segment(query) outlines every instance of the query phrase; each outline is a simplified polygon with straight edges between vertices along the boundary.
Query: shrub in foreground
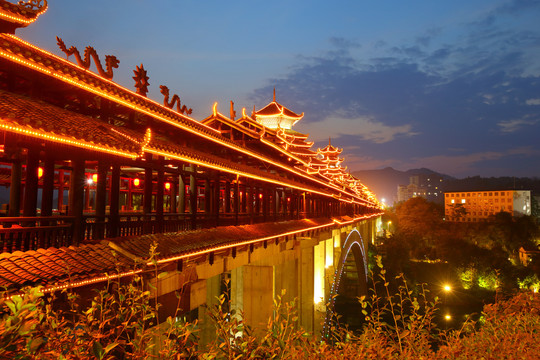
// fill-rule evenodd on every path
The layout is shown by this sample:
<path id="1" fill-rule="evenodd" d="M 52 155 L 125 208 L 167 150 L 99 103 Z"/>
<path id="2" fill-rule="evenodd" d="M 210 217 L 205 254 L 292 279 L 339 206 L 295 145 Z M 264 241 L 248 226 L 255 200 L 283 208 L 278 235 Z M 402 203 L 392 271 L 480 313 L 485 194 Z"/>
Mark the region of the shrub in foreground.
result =
<path id="1" fill-rule="evenodd" d="M 437 301 L 430 301 L 426 288 L 410 289 L 401 276 L 396 277 L 399 284 L 394 292 L 379 261 L 378 283 L 370 297 L 360 299 L 366 320 L 362 333 L 352 333 L 334 320 L 325 340 L 299 329 L 295 303 L 283 303 L 280 295 L 275 299 L 274 311 L 265 328 L 255 331 L 242 322 L 241 314 L 230 313 L 226 296 L 220 296 L 217 305 L 209 309 L 209 316 L 216 330 L 216 339 L 202 346 L 198 332 L 199 322 L 185 322 L 175 315 L 159 321 L 157 308 L 141 277 L 135 277 L 130 284 L 115 283 L 106 290 L 97 291 L 89 306 L 81 307 L 75 294 L 65 291 L 68 307 L 61 310 L 53 308 L 54 298 L 44 296 L 37 287 L 25 289 L 22 295 L 9 298 L 0 297 L 0 359 L 244 359 L 248 358 L 261 359 L 457 359 L 540 358 L 540 347 L 536 339 L 540 331 L 540 297 L 533 292 L 521 293 L 511 298 L 485 307 L 481 321 L 477 324 L 467 322 L 460 330 L 444 331 L 437 329 L 434 319 L 437 315 Z"/>

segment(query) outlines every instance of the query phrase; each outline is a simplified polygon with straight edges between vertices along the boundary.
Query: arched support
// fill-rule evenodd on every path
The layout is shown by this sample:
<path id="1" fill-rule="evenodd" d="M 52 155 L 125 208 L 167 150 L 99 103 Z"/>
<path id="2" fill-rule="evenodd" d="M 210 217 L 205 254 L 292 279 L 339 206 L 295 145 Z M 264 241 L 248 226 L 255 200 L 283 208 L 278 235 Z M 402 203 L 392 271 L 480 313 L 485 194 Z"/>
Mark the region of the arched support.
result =
<path id="1" fill-rule="evenodd" d="M 357 229 L 353 229 L 348 235 L 341 247 L 341 252 L 339 260 L 335 265 L 335 269 L 334 278 L 331 286 L 329 299 L 323 331 L 323 335 L 326 337 L 330 328 L 330 322 L 334 313 L 335 297 L 338 293 L 340 284 L 344 269 L 346 259 L 351 251 L 353 255 L 357 270 L 359 274 L 358 278 L 359 282 L 358 292 L 357 296 L 367 295 L 367 277 L 368 273 L 367 260 L 367 249 L 365 249 L 363 238 Z"/>

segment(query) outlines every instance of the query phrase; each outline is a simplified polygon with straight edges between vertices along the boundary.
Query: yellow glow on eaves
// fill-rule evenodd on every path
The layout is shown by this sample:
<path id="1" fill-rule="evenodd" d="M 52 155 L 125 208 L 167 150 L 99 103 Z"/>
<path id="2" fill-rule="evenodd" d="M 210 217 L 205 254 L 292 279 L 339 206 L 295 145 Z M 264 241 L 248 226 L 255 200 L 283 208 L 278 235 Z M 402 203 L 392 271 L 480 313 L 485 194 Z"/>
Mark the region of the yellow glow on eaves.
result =
<path id="1" fill-rule="evenodd" d="M 74 146 L 82 148 L 96 151 L 103 152 L 128 158 L 133 159 L 137 158 L 138 154 L 121 151 L 106 147 L 93 145 L 85 142 L 77 141 L 69 138 L 58 136 L 51 135 L 27 129 L 20 127 L 7 124 L 4 119 L 0 119 L 0 128 L 4 130 L 42 139 Z"/>
<path id="2" fill-rule="evenodd" d="M 145 114 L 158 119 L 175 127 L 180 128 L 193 134 L 245 154 L 262 160 L 270 164 L 285 170 L 291 173 L 333 188 L 338 191 L 344 191 L 340 187 L 319 180 L 315 177 L 304 174 L 289 166 L 272 160 L 260 154 L 240 146 L 234 143 L 230 143 L 221 139 L 217 136 L 212 136 L 202 133 L 198 129 L 186 126 L 174 120 L 165 117 L 153 111 L 148 110 L 129 101 L 125 101 L 118 96 L 108 94 L 99 89 L 50 70 L 34 63 L 5 52 L 0 50 L 0 56 L 4 57 L 34 69 L 41 72 L 55 77 L 64 82 L 70 83 L 75 86 Z M 65 64 L 71 66 L 75 66 L 74 64 L 57 56 L 44 51 L 39 48 L 24 41 L 13 35 L 2 35 L 24 44 L 52 57 Z M 162 109 L 179 117 L 178 113 L 154 101 L 140 95 L 129 92 L 134 96 L 138 96 L 146 102 L 150 102 Z M 108 83 L 124 92 L 128 90 L 109 80 L 92 73 L 88 73 L 103 81 Z M 207 129 L 220 136 L 218 130 L 197 122 L 198 125 Z M 214 106 L 214 111 L 217 116 L 217 102 Z M 196 121 L 188 117 L 182 116 L 189 121 Z M 356 197 L 356 194 L 346 194 L 350 196 Z M 311 189 L 306 191 L 314 192 Z M 329 194 L 321 193 L 327 196 Z"/>
<path id="3" fill-rule="evenodd" d="M 45 7 L 41 12 L 37 13 L 37 16 L 33 19 L 29 19 L 31 20 L 22 17 L 11 15 L 6 14 L 0 11 L 0 17 L 11 21 L 14 21 L 27 25 L 36 21 L 38 17 L 47 11 L 48 7 Z"/>

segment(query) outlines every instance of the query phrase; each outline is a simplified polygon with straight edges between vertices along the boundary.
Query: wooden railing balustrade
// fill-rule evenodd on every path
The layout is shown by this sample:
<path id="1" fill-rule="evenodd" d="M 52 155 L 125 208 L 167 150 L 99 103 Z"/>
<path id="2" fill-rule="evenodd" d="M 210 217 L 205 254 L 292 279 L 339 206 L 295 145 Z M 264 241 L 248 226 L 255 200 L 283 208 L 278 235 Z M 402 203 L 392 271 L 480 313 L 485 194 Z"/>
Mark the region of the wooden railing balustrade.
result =
<path id="1" fill-rule="evenodd" d="M 195 219 L 191 213 L 164 213 L 160 222 L 156 213 L 144 214 L 137 212 L 125 212 L 119 214 L 114 222 L 110 215 L 100 216 L 85 214 L 83 218 L 83 242 L 97 241 L 109 238 L 141 235 L 145 234 L 186 231 L 194 228 L 199 229 L 210 228 L 218 226 L 228 226 L 267 222 L 282 221 L 306 217 L 307 214 L 299 213 L 294 215 L 288 214 L 276 214 L 270 213 L 265 216 L 261 214 L 251 215 L 247 213 L 222 213 L 218 215 L 200 212 L 196 214 Z M 73 238 L 73 231 L 75 218 L 71 216 L 52 216 L 48 217 L 0 217 L 0 252 L 7 252 L 35 250 L 41 248 L 58 247 L 74 245 Z"/>

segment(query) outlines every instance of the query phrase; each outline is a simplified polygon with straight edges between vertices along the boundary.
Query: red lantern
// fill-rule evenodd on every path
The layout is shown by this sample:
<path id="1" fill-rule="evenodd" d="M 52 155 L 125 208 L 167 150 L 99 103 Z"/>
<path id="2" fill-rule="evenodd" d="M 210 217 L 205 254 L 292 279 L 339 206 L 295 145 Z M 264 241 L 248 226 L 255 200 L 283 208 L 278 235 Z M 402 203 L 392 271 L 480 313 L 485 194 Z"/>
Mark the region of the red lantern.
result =
<path id="1" fill-rule="evenodd" d="M 133 181 L 133 185 L 136 187 L 138 187 L 140 183 L 140 180 L 137 178 L 136 177 Z"/>

